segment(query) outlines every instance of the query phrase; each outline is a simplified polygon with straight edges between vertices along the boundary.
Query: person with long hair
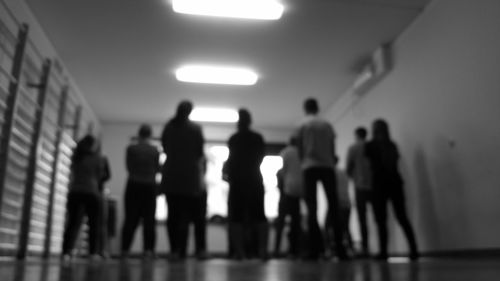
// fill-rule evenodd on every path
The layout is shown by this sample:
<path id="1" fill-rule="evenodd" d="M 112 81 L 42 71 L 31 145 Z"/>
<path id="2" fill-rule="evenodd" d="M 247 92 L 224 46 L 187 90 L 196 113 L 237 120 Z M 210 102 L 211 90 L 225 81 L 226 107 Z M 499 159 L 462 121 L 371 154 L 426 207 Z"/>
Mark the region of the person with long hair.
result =
<path id="1" fill-rule="evenodd" d="M 372 172 L 373 195 L 372 200 L 378 232 L 379 244 L 379 250 L 378 259 L 387 259 L 388 257 L 387 204 L 391 202 L 396 219 L 403 231 L 408 242 L 410 252 L 409 255 L 410 259 L 417 259 L 419 256 L 416 240 L 412 226 L 408 218 L 403 187 L 404 183 L 398 167 L 400 156 L 397 146 L 391 138 L 388 123 L 382 119 L 378 119 L 373 122 L 372 129 L 372 139 L 367 143 L 366 150 L 366 155 L 370 161 L 370 165 Z"/>
<path id="2" fill-rule="evenodd" d="M 94 136 L 86 135 L 77 144 L 72 156 L 71 172 L 67 204 L 67 219 L 63 239 L 62 252 L 64 260 L 71 259 L 81 224 L 85 215 L 88 217 L 88 247 L 89 257 L 93 259 L 98 258 L 99 244 L 98 245 L 100 221 L 99 217 L 101 212 L 100 195 L 99 187 L 104 171 L 102 158 L 98 152 L 99 143 Z"/>

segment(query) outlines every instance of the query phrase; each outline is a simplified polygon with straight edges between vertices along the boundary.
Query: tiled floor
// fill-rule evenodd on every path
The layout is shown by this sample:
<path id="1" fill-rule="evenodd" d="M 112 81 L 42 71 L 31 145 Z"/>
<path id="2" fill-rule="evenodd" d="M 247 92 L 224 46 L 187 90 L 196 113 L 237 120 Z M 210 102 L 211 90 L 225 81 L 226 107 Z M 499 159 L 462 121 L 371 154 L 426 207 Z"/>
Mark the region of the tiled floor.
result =
<path id="1" fill-rule="evenodd" d="M 388 263 L 373 261 L 363 261 L 333 262 L 329 261 L 315 262 L 308 262 L 280 260 L 271 260 L 265 263 L 260 261 L 251 261 L 239 262 L 215 259 L 204 261 L 189 260 L 185 262 L 170 263 L 164 260 L 158 260 L 147 262 L 136 260 L 125 262 L 114 260 L 102 262 L 89 262 L 83 260 L 62 264 L 58 261 L 0 261 L 0 281 L 134 281 L 165 281 L 169 280 L 180 281 L 186 280 L 219 281 L 279 281 L 283 280 L 290 281 L 405 281 L 427 281 L 431 280 L 442 281 L 446 280 L 455 281 L 500 281 L 500 259 L 483 259 L 479 260 L 469 259 L 423 259 L 414 263 L 395 260 Z"/>

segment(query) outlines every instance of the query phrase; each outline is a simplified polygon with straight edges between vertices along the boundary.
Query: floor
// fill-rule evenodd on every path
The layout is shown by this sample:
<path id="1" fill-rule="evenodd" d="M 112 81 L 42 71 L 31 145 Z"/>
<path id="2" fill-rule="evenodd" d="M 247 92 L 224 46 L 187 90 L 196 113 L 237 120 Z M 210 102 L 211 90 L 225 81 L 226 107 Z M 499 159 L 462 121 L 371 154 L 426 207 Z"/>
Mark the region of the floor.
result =
<path id="1" fill-rule="evenodd" d="M 359 260 L 343 262 L 324 261 L 318 262 L 312 262 L 281 260 L 271 260 L 267 262 L 255 261 L 238 262 L 221 259 L 213 259 L 205 261 L 189 260 L 185 262 L 170 263 L 165 260 L 158 259 L 153 261 L 130 260 L 125 262 L 114 260 L 95 262 L 80 260 L 64 263 L 57 261 L 0 261 L 0 281 L 119 281 L 166 281 L 170 280 L 181 281 L 185 280 L 220 281 L 232 280 L 239 281 L 295 281 L 321 281 L 325 280 L 346 281 L 425 281 L 433 280 L 440 281 L 467 281 L 500 280 L 500 258 L 492 259 L 462 259 L 422 259 L 417 262 L 410 263 L 404 260 L 392 260 L 385 262 L 366 260 Z"/>

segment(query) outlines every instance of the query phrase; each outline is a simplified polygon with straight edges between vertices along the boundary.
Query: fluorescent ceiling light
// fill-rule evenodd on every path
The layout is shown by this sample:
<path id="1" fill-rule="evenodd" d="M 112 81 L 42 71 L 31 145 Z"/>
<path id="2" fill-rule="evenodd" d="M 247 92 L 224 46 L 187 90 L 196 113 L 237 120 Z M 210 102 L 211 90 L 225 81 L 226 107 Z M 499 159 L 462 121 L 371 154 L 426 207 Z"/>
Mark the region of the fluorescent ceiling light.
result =
<path id="1" fill-rule="evenodd" d="M 239 117 L 237 111 L 232 109 L 218 108 L 203 108 L 197 107 L 192 110 L 189 119 L 193 121 L 208 122 L 234 123 L 238 121 Z"/>
<path id="2" fill-rule="evenodd" d="M 176 76 L 177 80 L 184 82 L 217 84 L 238 85 L 254 85 L 257 81 L 258 77 L 257 74 L 247 69 L 242 68 L 226 67 L 203 66 L 192 65 L 188 66 L 184 66 L 176 70 Z"/>
<path id="3" fill-rule="evenodd" d="M 266 20 L 276 20 L 280 18 L 283 12 L 283 5 L 274 0 L 172 0 L 173 10 L 178 13 L 222 17 L 253 19 Z"/>

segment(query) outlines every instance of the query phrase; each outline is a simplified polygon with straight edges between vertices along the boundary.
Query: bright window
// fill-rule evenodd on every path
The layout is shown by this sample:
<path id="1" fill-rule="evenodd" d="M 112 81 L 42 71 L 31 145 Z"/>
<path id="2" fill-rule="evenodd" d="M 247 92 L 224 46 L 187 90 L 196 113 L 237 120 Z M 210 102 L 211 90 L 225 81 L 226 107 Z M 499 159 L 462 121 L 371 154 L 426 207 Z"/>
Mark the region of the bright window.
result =
<path id="1" fill-rule="evenodd" d="M 229 189 L 228 183 L 222 179 L 222 169 L 223 163 L 227 160 L 229 151 L 226 145 L 215 145 L 211 144 L 206 146 L 205 153 L 207 160 L 207 172 L 205 178 L 208 193 L 207 200 L 207 216 L 210 217 L 217 215 L 223 217 L 227 217 L 227 201 Z M 276 172 L 282 167 L 282 160 L 280 156 L 269 156 L 265 157 L 260 167 L 264 182 L 265 190 L 265 213 L 268 218 L 276 218 L 279 198 L 279 192 L 277 188 Z M 159 196 L 157 200 L 157 209 L 156 216 L 157 220 L 165 220 L 167 217 L 166 201 L 164 196 Z"/>

